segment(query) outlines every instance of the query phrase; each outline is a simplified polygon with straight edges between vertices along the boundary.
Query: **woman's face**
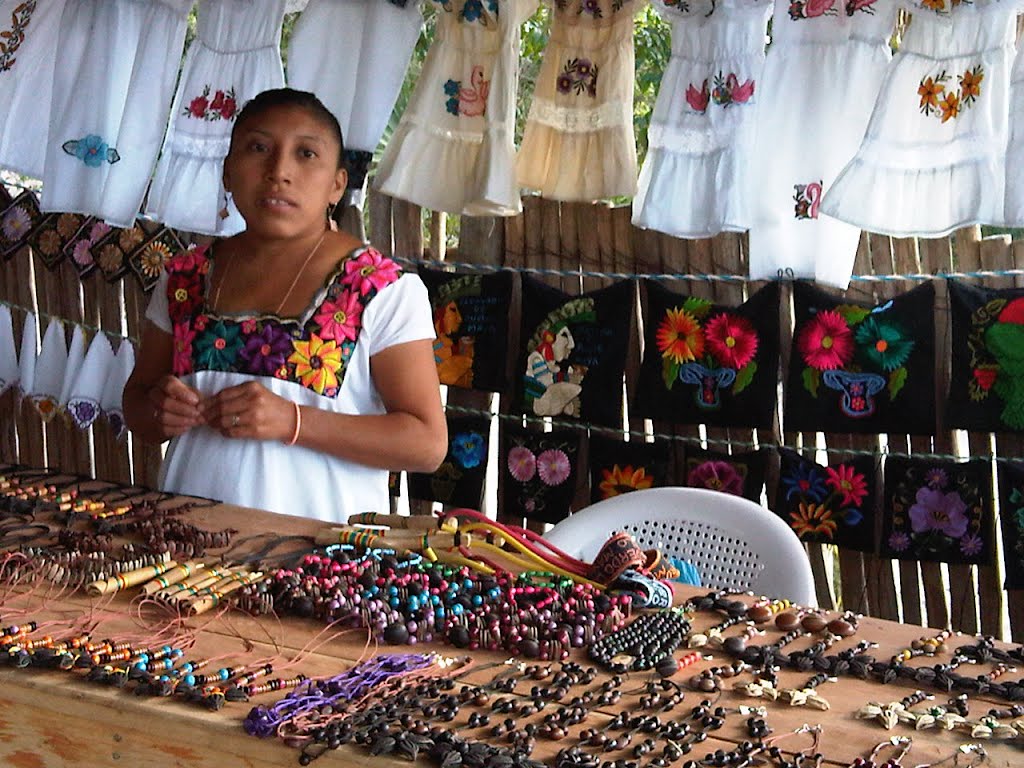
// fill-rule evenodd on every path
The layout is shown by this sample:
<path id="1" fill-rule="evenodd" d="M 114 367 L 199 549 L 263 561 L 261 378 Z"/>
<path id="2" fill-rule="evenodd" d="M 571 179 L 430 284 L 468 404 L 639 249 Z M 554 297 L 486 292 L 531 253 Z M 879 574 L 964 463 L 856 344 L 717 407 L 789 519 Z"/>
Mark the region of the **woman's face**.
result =
<path id="1" fill-rule="evenodd" d="M 340 148 L 336 138 L 323 123 L 302 107 L 281 106 L 248 119 L 239 128 L 224 167 L 224 183 L 250 232 L 277 238 L 300 236 L 325 227 L 326 206 L 341 199 L 347 180 L 345 171 L 337 167 Z"/>

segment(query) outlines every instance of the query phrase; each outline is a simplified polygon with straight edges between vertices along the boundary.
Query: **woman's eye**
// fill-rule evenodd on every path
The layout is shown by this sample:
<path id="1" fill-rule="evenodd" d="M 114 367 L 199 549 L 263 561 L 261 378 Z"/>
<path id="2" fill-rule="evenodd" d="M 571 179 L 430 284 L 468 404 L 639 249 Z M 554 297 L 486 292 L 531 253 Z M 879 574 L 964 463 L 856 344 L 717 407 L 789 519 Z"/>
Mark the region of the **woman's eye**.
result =
<path id="1" fill-rule="evenodd" d="M 266 145 L 260 142 L 252 142 L 249 146 L 249 150 L 256 152 L 262 152 L 266 150 Z"/>
<path id="2" fill-rule="evenodd" d="M 300 152 L 301 156 L 307 159 L 316 158 L 317 154 L 314 150 L 310 149 L 301 149 Z"/>

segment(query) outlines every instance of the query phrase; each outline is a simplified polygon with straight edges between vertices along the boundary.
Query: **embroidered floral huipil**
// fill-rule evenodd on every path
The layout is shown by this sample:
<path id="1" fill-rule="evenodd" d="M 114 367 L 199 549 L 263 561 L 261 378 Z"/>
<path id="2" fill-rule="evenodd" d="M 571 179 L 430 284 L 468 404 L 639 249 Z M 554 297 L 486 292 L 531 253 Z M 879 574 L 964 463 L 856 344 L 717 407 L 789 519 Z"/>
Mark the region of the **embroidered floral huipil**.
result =
<path id="1" fill-rule="evenodd" d="M 889 42 L 898 9 L 894 0 L 775 0 L 771 42 L 757 96 L 754 158 L 751 167 L 752 215 L 750 230 L 750 276 L 756 279 L 783 276 L 806 277 L 845 288 L 849 281 L 859 238 L 859 229 L 821 214 L 821 199 L 860 144 L 891 55 Z"/>
<path id="2" fill-rule="evenodd" d="M 553 0 L 551 33 L 540 69 L 515 169 L 521 186 L 537 190 L 546 198 L 569 201 L 585 201 L 633 194 L 636 189 L 636 154 L 633 120 L 634 65 L 633 14 L 643 7 L 643 0 Z"/>
<path id="3" fill-rule="evenodd" d="M 169 262 L 163 282 L 155 290 L 147 317 L 173 336 L 172 372 L 205 397 L 249 381 L 257 381 L 275 394 L 306 407 L 356 415 L 386 412 L 370 373 L 370 357 L 384 349 L 409 341 L 434 338 L 426 289 L 416 275 L 402 275 L 394 262 L 370 248 L 360 248 L 342 260 L 298 318 L 284 318 L 265 313 L 221 314 L 210 311 L 207 304 L 208 278 L 211 265 L 206 248 L 197 248 L 182 253 Z M 228 500 L 233 503 L 339 522 L 356 512 L 387 509 L 387 470 L 371 468 L 297 446 L 286 446 L 276 441 L 225 438 L 212 428 L 198 427 L 171 441 L 161 473 L 161 488 L 177 492 Z"/>
<path id="4" fill-rule="evenodd" d="M 766 26 L 771 4 L 762 0 L 726 0 L 688 5 L 657 0 L 654 5 L 672 26 L 672 55 L 663 77 L 648 133 L 648 151 L 641 172 L 633 208 L 633 224 L 685 238 L 711 237 L 722 231 L 742 231 L 750 227 L 749 200 L 752 190 L 747 175 L 753 149 L 754 111 L 759 95 Z"/>
<path id="5" fill-rule="evenodd" d="M 825 195 L 822 212 L 871 231 L 899 237 L 939 237 L 970 224 L 1000 224 L 1003 220 L 1005 154 L 1008 131 L 1008 95 L 1018 8 L 1017 3 L 982 0 L 972 3 L 927 0 L 911 7 L 913 17 L 887 75 L 859 151 Z"/>

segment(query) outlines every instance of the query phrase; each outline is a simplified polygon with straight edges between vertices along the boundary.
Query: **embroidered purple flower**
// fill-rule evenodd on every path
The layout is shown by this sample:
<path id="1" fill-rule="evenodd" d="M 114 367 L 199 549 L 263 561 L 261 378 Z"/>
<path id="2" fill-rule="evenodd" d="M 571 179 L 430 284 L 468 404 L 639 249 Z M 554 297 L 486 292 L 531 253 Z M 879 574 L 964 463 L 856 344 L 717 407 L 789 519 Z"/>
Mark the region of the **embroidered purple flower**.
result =
<path id="1" fill-rule="evenodd" d="M 399 276 L 398 264 L 387 258 L 374 249 L 368 248 L 361 252 L 358 257 L 348 260 L 345 264 L 345 275 L 342 279 L 343 284 L 351 286 L 352 290 L 360 294 L 364 295 L 372 291 L 378 291 L 397 280 Z"/>
<path id="2" fill-rule="evenodd" d="M 233 324 L 227 324 L 222 321 L 217 321 L 196 337 L 194 342 L 195 362 L 202 368 L 213 370 L 229 370 L 234 367 L 235 362 L 243 345 L 240 326 Z"/>
<path id="3" fill-rule="evenodd" d="M 798 495 L 806 499 L 818 502 L 823 500 L 827 494 L 827 490 L 824 479 L 818 470 L 818 466 L 808 462 L 799 462 L 792 473 L 781 478 L 786 491 L 786 499 L 790 500 L 794 495 Z"/>
<path id="4" fill-rule="evenodd" d="M 571 465 L 568 457 L 565 452 L 559 449 L 548 449 L 539 454 L 536 459 L 538 475 L 544 484 L 552 487 L 560 485 L 568 479 L 571 471 Z"/>
<path id="5" fill-rule="evenodd" d="M 485 455 L 485 445 L 483 436 L 477 432 L 457 433 L 451 441 L 451 452 L 454 459 L 464 468 L 473 468 L 479 466 Z"/>
<path id="6" fill-rule="evenodd" d="M 31 219 L 24 207 L 18 206 L 5 214 L 0 227 L 4 236 L 8 241 L 13 243 L 18 242 L 28 235 L 32 225 Z"/>
<path id="7" fill-rule="evenodd" d="M 517 481 L 525 483 L 529 481 L 535 476 L 537 468 L 537 463 L 535 455 L 529 449 L 524 446 L 516 446 L 509 451 L 507 462 L 509 470 L 512 475 Z"/>
<path id="8" fill-rule="evenodd" d="M 323 304 L 314 319 L 321 327 L 320 336 L 325 339 L 333 339 L 339 342 L 346 340 L 355 340 L 359 332 L 360 326 L 362 307 L 359 294 L 353 291 L 343 293 L 334 301 L 328 301 Z"/>
<path id="9" fill-rule="evenodd" d="M 67 407 L 68 412 L 76 426 L 80 429 L 87 429 L 93 424 L 100 414 L 99 407 L 95 402 L 83 399 L 81 400 L 72 400 Z"/>
<path id="10" fill-rule="evenodd" d="M 687 486 L 709 489 L 742 496 L 744 481 L 742 476 L 730 462 L 715 460 L 703 462 L 692 469 L 687 476 Z"/>
<path id="11" fill-rule="evenodd" d="M 916 533 L 924 533 L 934 530 L 939 531 L 950 538 L 958 539 L 965 534 L 968 526 L 968 519 L 965 513 L 968 507 L 957 492 L 944 493 L 940 490 L 925 487 L 918 490 L 916 496 L 916 502 L 909 510 L 912 530 Z"/>
<path id="12" fill-rule="evenodd" d="M 982 538 L 976 534 L 972 533 L 962 537 L 960 541 L 960 549 L 962 554 L 968 557 L 974 557 L 980 554 L 985 546 Z"/>
<path id="13" fill-rule="evenodd" d="M 897 552 L 902 552 L 907 550 L 911 543 L 909 535 L 902 531 L 893 531 L 888 540 L 889 548 Z"/>
<path id="14" fill-rule="evenodd" d="M 273 376 L 278 369 L 285 364 L 287 356 L 292 352 L 292 342 L 289 334 L 274 322 L 266 322 L 260 332 L 249 336 L 245 341 L 244 346 L 238 353 L 239 357 L 245 361 L 245 372 Z"/>
<path id="15" fill-rule="evenodd" d="M 938 490 L 945 489 L 948 483 L 948 475 L 942 468 L 932 468 L 925 473 L 925 484 L 930 488 Z"/>
<path id="16" fill-rule="evenodd" d="M 556 81 L 556 87 L 559 93 L 567 94 L 570 93 L 573 83 L 573 78 L 569 75 L 564 73 L 559 75 Z"/>

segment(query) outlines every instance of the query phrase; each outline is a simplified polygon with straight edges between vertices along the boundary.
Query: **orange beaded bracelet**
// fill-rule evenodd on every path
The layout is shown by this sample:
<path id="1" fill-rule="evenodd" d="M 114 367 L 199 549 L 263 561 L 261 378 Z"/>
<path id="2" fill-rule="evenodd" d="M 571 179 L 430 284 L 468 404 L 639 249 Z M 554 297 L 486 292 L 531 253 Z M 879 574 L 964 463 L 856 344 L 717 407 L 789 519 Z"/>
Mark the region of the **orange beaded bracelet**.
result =
<path id="1" fill-rule="evenodd" d="M 296 444 L 300 433 L 302 420 L 300 407 L 299 407 L 298 403 L 292 402 L 295 412 L 295 428 L 291 438 L 285 445 L 291 446 Z"/>

